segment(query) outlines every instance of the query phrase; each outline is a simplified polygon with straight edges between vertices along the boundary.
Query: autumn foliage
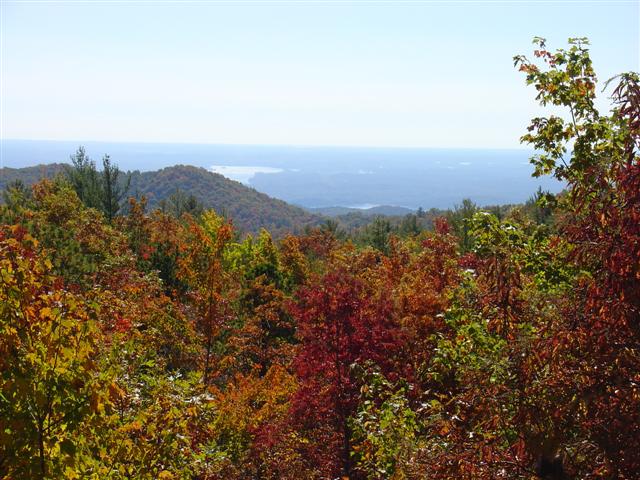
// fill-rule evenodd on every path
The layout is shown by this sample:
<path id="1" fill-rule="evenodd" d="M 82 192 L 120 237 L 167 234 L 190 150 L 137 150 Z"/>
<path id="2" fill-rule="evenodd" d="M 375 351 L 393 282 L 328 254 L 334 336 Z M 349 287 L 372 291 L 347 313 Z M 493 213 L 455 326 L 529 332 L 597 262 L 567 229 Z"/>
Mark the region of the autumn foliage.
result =
<path id="1" fill-rule="evenodd" d="M 611 80 L 612 110 L 604 114 L 595 108 L 597 82 L 585 39 L 571 39 L 569 48 L 552 51 L 538 38 L 533 60 L 520 55 L 514 59 L 543 106 L 554 106 L 554 115 L 534 119 L 522 140 L 537 149 L 532 161 L 536 175 L 553 175 L 567 184 L 562 195 L 538 193 L 533 206 L 515 206 L 499 217 L 470 207 L 435 221 L 433 231 L 373 236 L 369 245 L 355 244 L 328 227 L 275 239 L 267 231 L 241 238 L 230 220 L 212 210 L 148 211 L 146 199 L 132 199 L 107 216 L 83 202 L 75 187 L 63 178 L 6 190 L 0 218 L 0 478 L 191 479 L 636 479 L 640 468 L 640 78 L 628 73 Z"/>

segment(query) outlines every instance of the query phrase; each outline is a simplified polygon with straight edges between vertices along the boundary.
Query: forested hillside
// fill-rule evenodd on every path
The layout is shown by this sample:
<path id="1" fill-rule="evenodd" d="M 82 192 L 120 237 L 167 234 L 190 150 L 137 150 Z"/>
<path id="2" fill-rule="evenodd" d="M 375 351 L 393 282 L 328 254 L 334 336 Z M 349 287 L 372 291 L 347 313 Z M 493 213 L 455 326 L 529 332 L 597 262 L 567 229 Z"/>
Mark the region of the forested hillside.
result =
<path id="1" fill-rule="evenodd" d="M 314 213 L 331 217 L 343 216 L 350 214 L 360 214 L 364 216 L 403 216 L 414 212 L 414 210 L 408 208 L 392 206 L 382 205 L 362 209 L 345 207 L 326 207 L 312 208 L 306 209 Z"/>
<path id="2" fill-rule="evenodd" d="M 205 208 L 210 208 L 229 217 L 244 232 L 258 232 L 260 228 L 265 228 L 275 234 L 285 231 L 299 231 L 308 225 L 318 225 L 321 221 L 320 217 L 307 213 L 303 209 L 290 205 L 283 201 L 272 198 L 240 183 L 227 179 L 221 175 L 196 167 L 182 165 L 151 172 L 133 172 L 131 179 L 131 191 L 146 196 L 151 208 L 159 206 L 161 201 L 168 199 L 179 190 L 186 194 L 194 196 Z"/>
<path id="3" fill-rule="evenodd" d="M 322 222 L 322 218 L 279 200 L 272 198 L 253 189 L 202 168 L 181 165 L 148 172 L 128 172 L 131 178 L 128 194 L 139 198 L 144 196 L 150 209 L 159 207 L 170 208 L 172 202 L 180 201 L 183 196 L 186 201 L 189 197 L 202 208 L 210 208 L 232 219 L 240 232 L 257 232 L 262 228 L 266 228 L 277 236 L 288 231 L 301 231 L 306 226 L 317 225 Z M 6 168 L 0 169 L 0 188 L 4 189 L 18 180 L 28 187 L 43 178 L 52 178 L 59 174 L 64 174 L 69 165 L 61 164 L 50 164 L 18 169 Z M 126 176 L 123 171 L 121 181 Z"/>
<path id="4" fill-rule="evenodd" d="M 123 193 L 115 170 L 99 181 L 82 155 L 76 156 L 72 175 L 7 189 L 0 218 L 0 478 L 183 479 L 517 479 L 638 479 L 640 460 L 640 77 L 634 73 L 618 76 L 608 87 L 613 110 L 599 113 L 594 106 L 597 83 L 585 39 L 572 39 L 567 50 L 551 51 L 537 38 L 533 61 L 521 55 L 514 59 L 543 106 L 553 106 L 554 115 L 534 119 L 522 140 L 540 152 L 531 160 L 537 175 L 551 173 L 569 186 L 561 196 L 539 193 L 529 205 L 483 211 L 469 202 L 433 221 L 431 230 L 406 228 L 401 237 L 380 223 L 359 243 L 342 239 L 336 222 L 277 240 L 267 231 L 243 239 L 220 211 L 197 208 L 189 193 L 243 197 L 235 200 L 258 216 L 265 197 L 195 168 L 178 167 L 151 174 L 133 174 L 132 187 L 163 198 L 181 181 L 190 186 L 180 208 L 153 209 L 133 198 L 125 209 L 114 203 Z"/>
<path id="5" fill-rule="evenodd" d="M 8 186 L 17 182 L 21 182 L 28 187 L 45 178 L 52 178 L 59 174 L 64 173 L 65 165 L 60 163 L 53 163 L 51 164 L 44 164 L 31 167 L 17 168 L 5 167 L 0 169 L 0 189 L 5 190 Z"/>

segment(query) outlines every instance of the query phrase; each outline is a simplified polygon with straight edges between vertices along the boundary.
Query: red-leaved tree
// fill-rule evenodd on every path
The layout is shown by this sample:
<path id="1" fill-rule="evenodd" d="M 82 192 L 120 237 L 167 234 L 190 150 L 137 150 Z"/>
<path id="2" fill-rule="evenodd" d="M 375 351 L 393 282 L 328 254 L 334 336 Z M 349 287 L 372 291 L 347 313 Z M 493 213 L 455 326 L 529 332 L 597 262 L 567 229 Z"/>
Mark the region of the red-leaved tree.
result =
<path id="1" fill-rule="evenodd" d="M 383 293 L 374 296 L 362 281 L 344 270 L 336 270 L 325 275 L 299 292 L 298 301 L 292 309 L 298 323 L 298 335 L 302 344 L 295 360 L 295 367 L 300 383 L 300 388 L 293 401 L 292 418 L 310 438 L 313 452 L 309 452 L 311 460 L 328 475 L 340 474 L 352 478 L 350 417 L 356 412 L 360 388 L 353 371 L 354 364 L 376 363 L 384 372 L 391 372 L 400 345 L 399 333 L 394 318 L 390 299 Z"/>

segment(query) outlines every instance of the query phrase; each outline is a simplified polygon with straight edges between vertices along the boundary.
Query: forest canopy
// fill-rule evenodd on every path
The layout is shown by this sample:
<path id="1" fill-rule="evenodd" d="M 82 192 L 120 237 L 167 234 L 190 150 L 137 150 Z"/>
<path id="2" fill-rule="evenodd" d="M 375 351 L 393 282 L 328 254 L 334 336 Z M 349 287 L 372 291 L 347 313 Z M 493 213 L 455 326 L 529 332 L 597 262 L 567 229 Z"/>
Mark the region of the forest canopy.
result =
<path id="1" fill-rule="evenodd" d="M 429 231 L 407 224 L 401 236 L 382 223 L 372 226 L 366 241 L 355 242 L 341 235 L 335 223 L 276 238 L 266 230 L 242 238 L 224 213 L 202 208 L 185 196 L 175 201 L 175 208 L 150 209 L 145 198 L 125 200 L 125 192 L 139 180 L 119 177 L 112 164 L 102 180 L 91 177 L 91 166 L 80 156 L 70 175 L 26 186 L 14 183 L 5 190 L 0 212 L 0 478 L 191 479 L 635 479 L 640 469 L 640 79 L 636 73 L 623 73 L 603 85 L 611 96 L 611 111 L 602 113 L 594 106 L 598 85 L 586 39 L 570 39 L 568 48 L 552 50 L 538 37 L 532 57 L 518 56 L 513 59 L 542 106 L 552 107 L 554 114 L 533 119 L 521 140 L 538 151 L 532 160 L 536 175 L 552 174 L 568 185 L 558 197 L 538 191 L 533 204 L 488 212 L 468 202 L 446 217 L 435 218 Z"/>

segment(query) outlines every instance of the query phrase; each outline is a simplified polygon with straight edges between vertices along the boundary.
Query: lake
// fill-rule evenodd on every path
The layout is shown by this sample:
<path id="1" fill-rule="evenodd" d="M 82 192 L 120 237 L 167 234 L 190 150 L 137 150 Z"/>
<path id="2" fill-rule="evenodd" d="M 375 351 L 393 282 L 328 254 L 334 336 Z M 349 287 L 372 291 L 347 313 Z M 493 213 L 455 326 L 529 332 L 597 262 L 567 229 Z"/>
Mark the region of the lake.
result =
<path id="1" fill-rule="evenodd" d="M 1 140 L 2 164 L 9 167 L 23 167 L 42 163 L 65 162 L 81 143 L 97 162 L 105 153 L 124 170 L 154 170 L 178 164 L 200 166 L 251 186 L 257 190 L 291 203 L 306 207 L 373 205 L 394 205 L 415 208 L 449 208 L 468 198 L 481 205 L 525 202 L 539 187 L 554 192 L 560 191 L 564 185 L 552 178 L 531 178 L 533 168 L 527 161 L 532 152 L 524 150 L 331 147 L 264 146 L 135 143 Z"/>

